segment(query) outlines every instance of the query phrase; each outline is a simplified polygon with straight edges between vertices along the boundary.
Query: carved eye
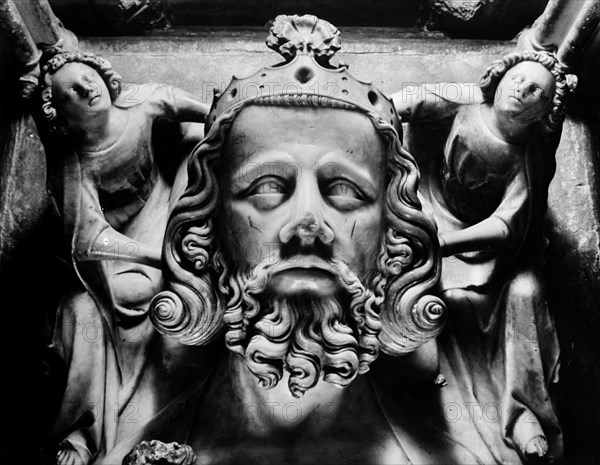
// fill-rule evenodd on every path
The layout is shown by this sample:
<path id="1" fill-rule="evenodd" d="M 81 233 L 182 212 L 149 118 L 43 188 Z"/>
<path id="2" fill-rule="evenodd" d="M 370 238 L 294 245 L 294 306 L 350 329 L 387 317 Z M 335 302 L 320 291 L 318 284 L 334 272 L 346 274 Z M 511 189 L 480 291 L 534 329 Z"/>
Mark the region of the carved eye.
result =
<path id="1" fill-rule="evenodd" d="M 282 180 L 272 176 L 266 176 L 256 181 L 250 186 L 246 192 L 247 199 L 259 210 L 269 210 L 278 207 L 285 199 L 285 197 L 289 190 L 287 184 Z"/>
<path id="2" fill-rule="evenodd" d="M 531 91 L 534 96 L 540 99 L 545 99 L 546 97 L 544 91 L 540 88 L 536 86 L 534 86 Z"/>
<path id="3" fill-rule="evenodd" d="M 352 210 L 360 207 L 363 203 L 364 198 L 359 189 L 349 182 L 342 180 L 338 180 L 332 182 L 327 188 L 325 194 L 331 204 L 336 208 L 340 210 Z"/>
<path id="4" fill-rule="evenodd" d="M 284 194 L 286 191 L 286 187 L 284 183 L 276 178 L 272 177 L 268 177 L 261 180 L 259 183 L 252 185 L 247 195 L 254 195 L 277 194 Z"/>
<path id="5" fill-rule="evenodd" d="M 344 197 L 351 198 L 360 199 L 361 197 L 357 190 L 353 186 L 346 182 L 338 181 L 329 186 L 328 190 L 326 195 L 330 197 L 334 196 L 339 197 Z"/>

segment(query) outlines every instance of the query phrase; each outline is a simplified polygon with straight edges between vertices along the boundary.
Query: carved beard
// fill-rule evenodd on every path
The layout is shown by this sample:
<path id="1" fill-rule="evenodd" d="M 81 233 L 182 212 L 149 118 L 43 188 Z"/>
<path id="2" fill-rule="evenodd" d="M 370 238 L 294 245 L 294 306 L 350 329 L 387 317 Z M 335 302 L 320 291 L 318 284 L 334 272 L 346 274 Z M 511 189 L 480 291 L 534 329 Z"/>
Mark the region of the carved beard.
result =
<path id="1" fill-rule="evenodd" d="M 230 275 L 224 265 L 219 283 L 220 291 L 229 297 L 224 318 L 227 327 L 226 342 L 229 349 L 244 356 L 249 370 L 256 376 L 263 387 L 274 388 L 282 378 L 284 368 L 290 373 L 288 387 L 293 397 L 300 397 L 309 389 L 316 385 L 323 373 L 323 380 L 341 388 L 347 386 L 358 374 L 367 372 L 371 363 L 377 358 L 379 351 L 378 335 L 381 329 L 379 311 L 384 299 L 384 289 L 386 280 L 382 271 L 386 260 L 385 248 L 381 249 L 377 262 L 377 271 L 368 288 L 357 275 L 342 261 L 334 258 L 326 260 L 333 270 L 341 289 L 338 295 L 330 297 L 286 297 L 270 294 L 266 291 L 269 280 L 282 260 L 266 260 L 253 267 L 249 272 L 237 272 Z M 220 255 L 221 264 L 225 265 Z"/>

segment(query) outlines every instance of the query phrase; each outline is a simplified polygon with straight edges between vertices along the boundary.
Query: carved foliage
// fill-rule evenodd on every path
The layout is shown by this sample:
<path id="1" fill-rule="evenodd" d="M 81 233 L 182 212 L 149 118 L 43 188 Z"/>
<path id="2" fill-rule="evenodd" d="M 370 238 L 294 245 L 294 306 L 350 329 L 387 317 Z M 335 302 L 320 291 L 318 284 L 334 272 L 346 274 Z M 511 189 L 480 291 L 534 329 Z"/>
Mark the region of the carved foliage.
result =
<path id="1" fill-rule="evenodd" d="M 267 46 L 279 53 L 289 62 L 300 52 L 312 54 L 320 63 L 328 63 L 331 58 L 341 47 L 339 30 L 331 24 L 312 15 L 295 16 L 279 15 L 275 19 L 266 42 Z"/>
<path id="2" fill-rule="evenodd" d="M 150 441 L 144 441 L 137 445 L 123 460 L 123 465 L 191 465 L 195 459 L 193 451 L 191 447 L 187 445 L 181 445 L 175 442 L 165 443 L 155 440 Z"/>

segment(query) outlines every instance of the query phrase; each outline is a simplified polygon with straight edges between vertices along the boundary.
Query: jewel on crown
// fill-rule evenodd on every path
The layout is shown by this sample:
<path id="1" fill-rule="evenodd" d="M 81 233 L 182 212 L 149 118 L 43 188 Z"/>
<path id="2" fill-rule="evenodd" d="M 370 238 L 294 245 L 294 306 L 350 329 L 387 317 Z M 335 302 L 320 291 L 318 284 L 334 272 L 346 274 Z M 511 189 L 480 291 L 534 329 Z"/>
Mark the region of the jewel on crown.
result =
<path id="1" fill-rule="evenodd" d="M 358 80 L 348 72 L 348 64 L 333 65 L 330 61 L 341 47 L 340 32 L 335 26 L 312 15 L 280 15 L 275 18 L 266 42 L 267 46 L 280 54 L 285 61 L 272 66 L 263 68 L 250 76 L 243 78 L 233 77 L 228 87 L 221 93 L 216 92 L 206 126 L 207 133 L 216 120 L 223 114 L 250 103 L 261 105 L 294 106 L 319 106 L 373 112 L 383 121 L 392 125 L 401 136 L 402 132 L 401 123 L 391 100 L 370 83 Z"/>

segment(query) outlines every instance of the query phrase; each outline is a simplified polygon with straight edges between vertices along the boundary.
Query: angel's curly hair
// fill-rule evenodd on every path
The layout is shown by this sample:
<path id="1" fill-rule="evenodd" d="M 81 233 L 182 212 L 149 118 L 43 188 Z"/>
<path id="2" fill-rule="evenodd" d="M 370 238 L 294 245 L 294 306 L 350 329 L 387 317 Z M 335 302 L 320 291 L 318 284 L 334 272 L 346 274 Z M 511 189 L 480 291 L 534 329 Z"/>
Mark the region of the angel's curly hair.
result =
<path id="1" fill-rule="evenodd" d="M 559 62 L 555 55 L 548 52 L 540 51 L 526 51 L 522 52 L 517 52 L 506 55 L 501 59 L 494 62 L 487 70 L 480 80 L 479 84 L 485 101 L 493 103 L 498 85 L 508 70 L 518 64 L 527 61 L 537 62 L 546 68 L 551 74 L 555 81 L 555 91 L 552 101 L 550 110 L 548 114 L 542 121 L 542 127 L 549 132 L 554 132 L 560 128 L 565 116 L 566 104 L 567 99 L 571 93 L 576 89 L 577 80 L 575 76 L 565 74 L 566 67 Z"/>
<path id="2" fill-rule="evenodd" d="M 39 95 L 41 102 L 41 115 L 43 120 L 49 127 L 52 132 L 59 132 L 64 131 L 65 125 L 52 102 L 52 81 L 51 76 L 68 63 L 82 63 L 92 68 L 98 73 L 105 83 L 108 89 L 110 95 L 111 101 L 115 101 L 120 94 L 122 86 L 122 78 L 112 67 L 112 66 L 107 60 L 92 53 L 76 51 L 54 51 L 51 53 L 43 56 L 41 62 L 41 69 Z"/>

